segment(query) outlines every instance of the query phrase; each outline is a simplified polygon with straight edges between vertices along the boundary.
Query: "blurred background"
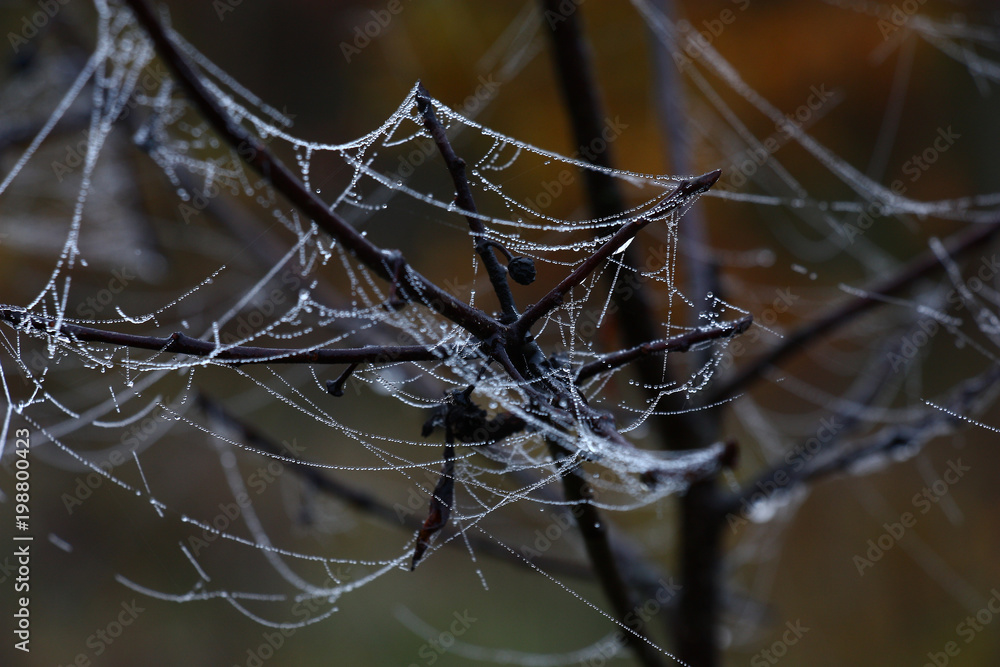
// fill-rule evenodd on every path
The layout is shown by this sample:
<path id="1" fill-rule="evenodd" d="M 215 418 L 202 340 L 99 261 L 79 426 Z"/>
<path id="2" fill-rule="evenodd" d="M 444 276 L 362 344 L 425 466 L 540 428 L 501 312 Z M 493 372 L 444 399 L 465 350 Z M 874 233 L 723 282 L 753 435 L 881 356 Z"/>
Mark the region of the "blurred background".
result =
<path id="1" fill-rule="evenodd" d="M 186 594 L 198 578 L 179 546 L 202 534 L 93 474 L 48 443 L 32 453 L 32 651 L 28 657 L 12 650 L 9 629 L 14 577 L 7 545 L 0 552 L 4 629 L 0 663 L 21 665 L 465 665 L 477 660 L 442 652 L 426 638 L 459 626 L 462 643 L 539 655 L 570 654 L 615 631 L 611 623 L 540 573 L 461 548 L 439 550 L 415 572 L 394 572 L 339 601 L 337 614 L 281 637 L 219 599 L 180 604 L 137 593 L 121 584 L 122 577 L 159 591 Z M 1000 583 L 996 433 L 973 426 L 932 439 L 921 452 L 868 468 L 863 475 L 828 478 L 766 520 L 727 530 L 726 665 L 926 664 L 954 641 L 954 664 L 991 664 L 997 659 Z M 676 2 L 676 13 L 726 58 L 750 86 L 848 164 L 887 187 L 898 180 L 913 200 L 932 201 L 992 194 L 998 184 L 996 82 L 997 13 L 989 3 L 913 3 L 725 1 Z M 294 123 L 291 133 L 308 141 L 344 143 L 380 127 L 419 79 L 437 99 L 490 128 L 548 150 L 576 154 L 537 6 L 529 1 L 275 2 L 167 2 L 172 26 L 211 61 Z M 738 368 L 798 325 L 847 296 L 839 285 L 865 286 L 970 222 L 915 215 L 879 216 L 860 242 L 878 248 L 879 262 L 785 206 L 706 197 L 699 204 L 709 238 L 701 251 L 720 266 L 723 298 L 768 323 L 733 363 Z M 107 290 L 126 311 L 170 302 L 225 262 L 220 293 L 256 281 L 261 269 L 246 241 L 202 217 L 188 225 L 173 182 L 129 141 L 135 128 L 124 121 L 105 147 L 81 244 L 90 265 L 74 274 L 74 290 L 101 305 Z M 936 273 L 900 303 L 884 305 L 780 366 L 729 409 L 714 411 L 742 452 L 731 483 L 746 479 L 827 425 L 845 388 L 864 374 L 871 349 L 918 331 L 896 326 L 916 313 L 916 296 L 951 287 Z M 94 7 L 74 2 L 7 2 L 0 9 L 0 27 L 7 39 L 0 105 L 0 163 L 5 177 L 87 60 L 94 43 Z M 0 200 L 0 302 L 24 307 L 45 287 L 66 237 L 76 184 L 59 170 L 85 155 L 87 120 L 84 98 Z M 617 168 L 650 174 L 674 173 L 655 98 L 650 30 L 630 2 L 577 3 L 590 41 L 607 117 L 622 128 L 609 152 Z M 776 170 L 748 167 L 753 154 L 716 105 L 723 104 L 752 135 L 781 142 L 773 155 L 816 201 L 852 199 L 843 182 L 737 94 L 716 82 L 719 100 L 685 80 L 683 105 L 693 174 L 721 167 L 720 190 L 787 197 Z M 319 555 L 334 547 L 377 558 L 394 557 L 410 533 L 324 496 L 274 461 L 240 452 L 238 468 L 275 546 Z M 83 430 L 67 442 L 95 456 L 139 438 L 146 480 L 124 466 L 115 474 L 158 490 L 177 511 L 212 522 L 233 502 L 215 441 L 193 423 L 152 413 L 109 444 L 106 429 Z M 887 376 L 894 391 L 879 419 L 892 423 L 995 362 L 995 345 L 972 323 L 965 340 L 941 329 Z M 322 425 L 219 369 L 200 370 L 196 386 L 274 440 L 302 450 L 304 458 L 364 467 L 372 457 L 339 447 Z M 107 389 L 87 359 L 50 359 L 46 346 L 3 328 L 3 336 L 35 374 L 47 371 L 45 389 L 63 405 L 11 417 L 11 429 L 47 427 L 73 419 Z M 416 215 L 383 223 L 371 232 L 401 248 L 424 275 L 444 281 L 455 276 L 441 257 L 465 256 L 468 240 Z M 261 553 L 210 539 L 195 555 L 220 588 L 280 593 L 283 583 Z M 665 574 L 676 571 L 676 507 L 669 500 L 610 518 Z M 355 427 L 412 440 L 427 415 L 370 392 L 330 410 Z M 505 512 L 492 527 L 510 545 L 531 544 L 553 519 L 534 505 Z M 350 562 L 331 573 L 315 563 L 296 563 L 297 574 L 312 580 L 360 581 L 374 567 Z M 389 505 L 407 507 L 411 488 L 398 476 L 358 478 Z M 964 275 L 983 277 L 985 299 L 994 296 L 993 248 L 981 247 L 962 262 Z M 9 402 L 27 401 L 34 391 L 6 348 L 2 361 Z M 916 523 L 860 573 L 858 562 L 906 511 Z M 4 462 L 0 526 L 13 526 L 11 430 Z M 220 304 L 198 297 L 184 303 L 179 317 L 198 331 Z M 968 469 L 924 510 L 917 497 L 958 462 Z M 598 607 L 607 608 L 594 581 L 561 573 L 553 575 Z M 550 210 L 566 219 L 584 215 L 578 184 Z M 190 378 L 177 373 L 153 389 L 166 405 L 183 393 Z M 567 534 L 549 554 L 580 563 L 580 540 Z M 310 370 L 286 366 L 277 371 L 291 387 L 309 383 Z M 320 189 L 345 177 L 313 165 L 312 183 Z M 977 419 L 1000 428 L 1000 413 L 987 403 Z M 246 197 L 224 203 L 265 221 Z M 538 182 L 527 181 L 521 196 L 538 196 Z M 249 376 L 274 383 L 266 369 L 250 369 Z M 790 308 L 777 307 L 782 293 L 796 296 Z M 790 643 L 790 627 L 808 628 Z M 288 163 L 295 155 L 275 144 Z"/>

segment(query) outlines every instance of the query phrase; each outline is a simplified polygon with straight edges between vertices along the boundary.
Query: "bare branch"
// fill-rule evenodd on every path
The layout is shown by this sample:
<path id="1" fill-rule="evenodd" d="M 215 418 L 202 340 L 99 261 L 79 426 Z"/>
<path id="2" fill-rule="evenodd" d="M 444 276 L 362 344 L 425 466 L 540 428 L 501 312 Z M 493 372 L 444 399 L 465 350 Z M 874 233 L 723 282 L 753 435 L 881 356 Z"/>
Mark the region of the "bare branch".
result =
<path id="1" fill-rule="evenodd" d="M 466 173 L 466 162 L 454 152 L 444 128 L 436 116 L 430 96 L 422 84 L 418 84 L 416 99 L 420 111 L 424 119 L 425 127 L 435 142 L 445 162 L 456 188 L 456 202 L 460 210 L 465 213 L 468 224 L 473 233 L 476 251 L 481 258 L 507 321 L 513 321 L 518 315 L 511 290 L 506 278 L 507 271 L 500 263 L 492 249 L 492 245 L 485 235 L 486 230 L 481 219 L 468 213 L 477 214 L 477 209 L 469 185 Z"/>
<path id="2" fill-rule="evenodd" d="M 598 359 L 583 366 L 577 374 L 577 382 L 582 381 L 599 373 L 619 367 L 646 356 L 662 352 L 685 352 L 697 345 L 710 341 L 734 336 L 744 332 L 752 325 L 752 316 L 748 315 L 740 319 L 713 329 L 693 331 L 671 338 L 648 342 L 632 348 L 607 354 Z"/>
<path id="3" fill-rule="evenodd" d="M 708 190 L 721 176 L 721 170 L 715 170 L 698 177 L 683 181 L 647 215 L 633 219 L 624 225 L 592 255 L 582 262 L 577 267 L 549 292 L 529 308 L 510 327 L 509 337 L 513 340 L 520 340 L 536 322 L 561 304 L 566 294 L 585 279 L 605 260 L 632 240 L 645 226 L 687 203 L 690 199 Z"/>
<path id="4" fill-rule="evenodd" d="M 232 365 L 261 363 L 318 364 L 336 364 L 379 363 L 441 360 L 455 353 L 455 349 L 444 346 L 368 346 L 360 348 L 328 349 L 297 349 L 245 346 L 219 347 L 214 343 L 197 339 L 179 332 L 163 338 L 121 333 L 73 324 L 64 323 L 55 328 L 55 319 L 38 316 L 8 306 L 0 309 L 0 321 L 5 321 L 23 330 L 38 332 L 47 336 L 61 335 L 73 341 L 106 343 L 126 347 L 210 358 Z"/>
<path id="5" fill-rule="evenodd" d="M 930 251 L 926 251 L 900 269 L 896 274 L 864 288 L 865 296 L 853 297 L 830 309 L 824 314 L 783 338 L 781 342 L 716 389 L 707 403 L 711 403 L 731 397 L 762 377 L 764 371 L 821 336 L 829 334 L 874 306 L 883 303 L 879 297 L 893 295 L 905 289 L 924 276 L 942 266 L 936 254 Z M 1000 220 L 992 223 L 970 226 L 948 238 L 944 243 L 948 256 L 955 257 L 991 240 L 1000 232 Z"/>

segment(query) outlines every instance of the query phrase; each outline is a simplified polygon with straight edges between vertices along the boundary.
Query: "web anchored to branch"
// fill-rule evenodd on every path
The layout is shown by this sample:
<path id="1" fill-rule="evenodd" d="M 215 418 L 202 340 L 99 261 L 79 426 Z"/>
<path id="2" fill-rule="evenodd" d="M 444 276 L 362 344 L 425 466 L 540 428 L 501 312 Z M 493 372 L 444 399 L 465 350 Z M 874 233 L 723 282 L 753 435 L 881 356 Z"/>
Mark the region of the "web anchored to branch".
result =
<path id="1" fill-rule="evenodd" d="M 13 330 L 4 343 L 31 394 L 11 403 L 4 429 L 17 412 L 39 431 L 33 444 L 56 464 L 87 472 L 146 501 L 159 520 L 187 524 L 195 533 L 179 545 L 192 567 L 192 584 L 180 592 L 153 589 L 124 571 L 118 580 L 147 595 L 180 602 L 221 598 L 246 615 L 272 627 L 296 628 L 328 617 L 343 594 L 418 562 L 451 541 L 538 568 L 537 553 L 500 542 L 486 526 L 493 516 L 516 504 L 533 503 L 622 510 L 648 505 L 719 469 L 723 446 L 685 453 L 659 453 L 640 448 L 621 434 L 641 430 L 664 396 L 694 394 L 707 384 L 729 338 L 748 329 L 750 315 L 717 299 L 710 317 L 694 328 L 679 323 L 688 302 L 676 286 L 677 220 L 719 177 L 718 171 L 696 178 L 662 177 L 596 167 L 504 136 L 453 112 L 417 85 L 378 129 L 349 144 L 321 144 L 294 137 L 285 116 L 262 104 L 134 2 L 142 26 L 126 8 L 99 2 L 100 26 L 94 54 L 2 185 L 7 197 L 19 179 L 34 179 L 61 124 L 90 97 L 86 149 L 78 163 L 58 165 L 57 181 L 76 186 L 61 251 L 42 290 L 25 306 L 4 306 L 0 316 Z M 252 503 L 243 501 L 228 522 L 182 510 L 144 465 L 165 433 L 180 430 L 215 444 L 222 472 L 234 500 L 250 497 L 234 448 L 292 468 L 313 485 L 353 505 L 418 529 L 416 536 L 348 553 L 334 548 L 309 553 L 280 546 Z M 181 271 L 167 270 L 157 247 L 137 242 L 105 294 L 86 292 L 94 267 L 108 264 L 90 241 L 104 227 L 147 224 L 134 209 L 117 220 L 102 220 L 102 171 L 113 167 L 125 131 L 174 186 L 184 235 L 221 222 L 233 236 Z M 302 456 L 289 441 L 280 447 L 195 388 L 222 371 L 234 395 L 260 395 L 320 426 L 338 454 Z M 544 183 L 567 168 L 602 171 L 622 184 L 632 204 L 621 216 L 570 219 L 554 214 L 551 191 L 524 198 L 524 182 Z M 594 333 L 614 320 L 613 280 L 625 272 L 657 286 L 665 297 L 660 339 L 609 354 Z M 205 544 L 219 540 L 261 554 L 292 593 L 267 593 L 220 586 L 202 556 Z M 606 396 L 607 383 L 636 359 L 711 348 L 707 363 L 682 383 L 663 381 L 650 401 L 642 391 Z M 424 434 L 372 430 L 351 418 L 361 401 L 390 399 L 415 410 Z M 411 260 L 401 227 L 437 237 L 435 255 L 469 259 L 441 268 Z M 73 367 L 106 392 L 59 398 L 49 389 L 58 370 Z M 398 488 L 400 479 L 431 506 L 427 520 L 414 524 L 413 509 L 376 490 Z M 137 280 L 155 281 L 151 266 L 170 277 L 159 303 L 128 297 Z M 226 208 L 251 202 L 269 214 L 264 225 Z M 641 235 L 643 266 L 628 265 L 622 252 Z M 562 496 L 554 486 L 569 477 L 575 495 Z M 363 568 L 366 574 L 343 580 L 343 566 Z M 84 444 L 120 440 L 120 445 L 92 450 Z M 278 152 L 294 156 L 294 170 L 278 161 Z M 645 241 L 645 227 L 656 227 L 656 242 Z M 67 510 L 84 500 L 64 493 Z M 305 621 L 294 605 L 308 605 Z M 335 479 L 350 474 L 350 487 Z"/>

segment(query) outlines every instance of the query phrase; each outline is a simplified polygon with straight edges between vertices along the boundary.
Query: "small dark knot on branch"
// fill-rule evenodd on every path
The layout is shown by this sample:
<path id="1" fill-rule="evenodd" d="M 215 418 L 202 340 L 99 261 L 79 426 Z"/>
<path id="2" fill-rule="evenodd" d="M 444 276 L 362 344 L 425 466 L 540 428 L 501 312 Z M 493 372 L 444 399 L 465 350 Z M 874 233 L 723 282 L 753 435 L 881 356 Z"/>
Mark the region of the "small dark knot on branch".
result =
<path id="1" fill-rule="evenodd" d="M 507 264 L 508 272 L 513 280 L 522 285 L 529 285 L 534 282 L 536 275 L 536 271 L 534 263 L 532 259 L 527 257 L 515 257 Z"/>

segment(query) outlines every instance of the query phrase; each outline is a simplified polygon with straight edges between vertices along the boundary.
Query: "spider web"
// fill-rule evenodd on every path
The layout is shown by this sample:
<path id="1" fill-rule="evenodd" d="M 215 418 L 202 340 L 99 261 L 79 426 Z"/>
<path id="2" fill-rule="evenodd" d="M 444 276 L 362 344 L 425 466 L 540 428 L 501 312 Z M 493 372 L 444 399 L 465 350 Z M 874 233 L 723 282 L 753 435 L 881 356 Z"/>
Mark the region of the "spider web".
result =
<path id="1" fill-rule="evenodd" d="M 148 596 L 182 603 L 222 598 L 245 616 L 271 628 L 294 629 L 329 618 L 341 597 L 411 564 L 412 537 L 349 551 L 302 552 L 278 545 L 252 503 L 240 502 L 231 523 L 185 509 L 175 490 L 158 483 L 149 463 L 168 435 L 178 431 L 214 444 L 231 498 L 249 498 L 237 454 L 265 457 L 274 467 L 299 466 L 317 474 L 348 474 L 356 488 L 385 488 L 385 477 L 397 476 L 423 499 L 431 498 L 441 473 L 440 440 L 412 438 L 414 429 L 373 431 L 341 407 L 344 403 L 395 401 L 417 410 L 416 426 L 446 397 L 472 387 L 472 399 L 493 415 L 506 411 L 528 422 L 526 430 L 499 443 L 465 442 L 455 456 L 453 531 L 431 549 L 462 539 L 476 560 L 469 534 L 495 541 L 517 559 L 524 559 L 483 528 L 486 520 L 521 502 L 556 508 L 567 504 L 552 486 L 584 460 L 599 470 L 590 475 L 600 508 L 621 511 L 652 504 L 684 487 L 680 476 L 652 485 L 642 478 L 655 469 L 693 471 L 714 465 L 716 448 L 680 456 L 620 447 L 578 424 L 572 457 L 554 461 L 544 440 L 565 436 L 547 420 L 527 409 L 524 389 L 486 361 L 470 333 L 420 304 L 393 305 L 393 288 L 289 206 L 197 117 L 127 10 L 97 2 L 101 20 L 94 52 L 0 186 L 13 214 L 10 229 L 29 229 L 28 217 L 37 215 L 18 196 L 17 183 L 38 187 L 49 138 L 72 113 L 88 121 L 77 159 L 58 165 L 55 198 L 74 204 L 43 221 L 48 238 L 61 227 L 62 243 L 45 285 L 25 307 L 11 307 L 22 325 L 5 337 L 4 348 L 31 390 L 22 399 L 4 377 L 9 397 L 3 441 L 15 416 L 31 424 L 38 458 L 119 488 L 165 522 L 179 522 L 201 536 L 180 541 L 179 550 L 191 564 L 192 582 L 182 591 L 160 590 L 121 572 L 118 581 Z M 606 169 L 626 190 L 632 207 L 619 217 L 564 219 L 546 212 L 551 186 L 528 204 L 508 191 L 521 180 L 558 184 L 560 172 L 596 167 L 501 135 L 434 101 L 434 109 L 469 166 L 470 181 L 488 241 L 514 255 L 531 259 L 542 276 L 564 275 L 579 265 L 624 225 L 655 215 L 661 249 L 643 269 L 624 265 L 620 251 L 535 326 L 536 339 L 561 351 L 550 372 L 571 382 L 579 370 L 602 354 L 594 334 L 612 314 L 608 273 L 637 272 L 664 289 L 667 336 L 693 330 L 674 322 L 689 303 L 675 287 L 677 220 L 683 208 L 660 210 L 682 179 Z M 378 129 L 350 143 L 328 144 L 305 141 L 290 132 L 291 120 L 246 91 L 173 33 L 227 113 L 276 151 L 292 157 L 303 183 L 380 244 L 410 252 L 407 235 L 431 233 L 446 253 L 471 252 L 467 227 L 457 212 L 450 183 L 421 117 L 414 88 Z M 130 139 L 173 185 L 180 220 L 204 228 L 202 211 L 242 200 L 266 212 L 265 223 L 242 230 L 274 253 L 248 283 L 243 260 L 258 249 L 223 244 L 210 232 L 205 258 L 170 267 L 161 250 L 121 233 L 136 222 L 136 210 L 108 213 L 107 205 L 123 193 L 105 185 L 123 178 L 114 161 Z M 274 401 L 284 412 L 313 420 L 349 462 L 304 462 L 289 442 L 283 454 L 249 443 L 231 416 L 207 418 L 194 407 L 221 370 L 232 399 L 248 407 Z M 331 349 L 395 343 L 450 349 L 438 361 L 371 363 L 352 372 L 348 397 L 330 397 L 331 370 L 317 366 L 288 374 L 274 367 L 235 367 L 219 355 L 241 346 L 298 349 Z M 215 540 L 257 553 L 292 592 L 272 593 L 222 586 L 219 574 L 199 556 Z M 214 353 L 202 357 L 132 349 L 93 341 L 63 330 L 68 324 L 124 332 L 177 332 L 214 344 Z M 580 401 L 612 407 L 624 417 L 623 432 L 640 430 L 658 404 L 625 396 L 607 401 L 602 395 L 613 372 L 597 373 L 581 387 Z M 455 295 L 490 313 L 496 308 L 478 259 L 449 281 Z M 186 286 L 171 285 L 157 303 L 128 297 L 140 266 L 145 277 L 183 274 Z M 96 297 L 87 300 L 86 270 L 124 256 L 127 264 Z M 58 378 L 64 370 L 92 374 L 104 394 L 61 395 Z M 686 382 L 659 387 L 660 395 L 696 392 L 707 383 L 725 343 Z M 319 604 L 305 621 L 288 617 L 288 609 L 314 601 Z M 343 582 L 338 567 L 365 568 L 366 574 Z M 746 313 L 718 300 L 714 312 L 736 317 Z M 71 512 L 83 500 L 64 493 L 63 502 Z M 41 368 L 25 362 L 27 348 L 43 363 Z M 400 519 L 415 511 L 395 502 Z M 705 331 L 719 323 L 715 316 L 702 322 Z"/>
<path id="2" fill-rule="evenodd" d="M 650 470 L 696 471 L 713 465 L 719 449 L 670 455 L 638 447 L 627 450 L 577 424 L 570 458 L 554 460 L 544 440 L 566 434 L 529 409 L 525 389 L 485 358 L 472 334 L 426 307 L 426 294 L 399 305 L 390 285 L 300 214 L 211 130 L 164 68 L 129 11 L 98 1 L 97 45 L 74 79 L 58 61 L 33 83 L 47 91 L 10 91 L 7 99 L 29 99 L 40 129 L 0 184 L 5 224 L 17 247 L 52 259 L 45 283 L 26 305 L 5 307 L 23 318 L 4 334 L 3 386 L 8 400 L 0 446 L 9 446 L 11 425 L 23 419 L 33 429 L 33 457 L 83 477 L 94 475 L 148 509 L 152 521 L 180 527 L 177 551 L 191 565 L 188 585 L 161 587 L 120 571 L 117 581 L 148 596 L 181 603 L 220 599 L 267 628 L 298 629 L 331 617 L 343 597 L 387 575 L 401 577 L 413 559 L 414 537 L 397 532 L 377 541 L 332 541 L 312 550 L 289 548 L 274 536 L 275 516 L 253 498 L 247 465 L 349 480 L 353 489 L 385 489 L 381 509 L 399 522 L 422 515 L 442 476 L 441 436 L 415 437 L 428 415 L 464 391 L 492 417 L 509 412 L 528 426 L 500 443 L 467 441 L 455 447 L 452 526 L 431 546 L 426 559 L 450 542 L 463 543 L 487 587 L 478 559 L 483 542 L 527 562 L 511 525 L 528 509 L 566 507 L 557 482 L 584 463 L 598 508 L 619 513 L 648 507 L 685 488 L 679 476 L 649 484 Z M 531 258 L 540 278 L 514 291 L 522 307 L 542 297 L 545 286 L 579 266 L 623 226 L 657 215 L 684 175 L 666 176 L 600 168 L 503 135 L 433 99 L 433 107 L 466 164 L 478 214 L 458 211 L 451 182 L 422 120 L 415 87 L 377 129 L 347 144 L 317 143 L 295 136 L 290 115 L 268 106 L 172 32 L 228 114 L 295 167 L 304 184 L 381 248 L 395 248 L 454 296 L 493 315 L 499 307 L 475 252 L 464 216 L 480 219 L 487 239 L 515 257 Z M 749 312 L 712 294 L 704 314 L 678 287 L 678 223 L 695 198 L 661 216 L 641 239 L 644 266 L 632 266 L 617 252 L 540 321 L 532 331 L 543 349 L 560 351 L 550 365 L 552 375 L 569 383 L 609 348 L 599 332 L 614 325 L 611 285 L 623 272 L 637 274 L 654 289 L 663 337 L 716 328 Z M 851 244 L 830 230 L 860 214 L 982 222 L 993 218 L 998 194 L 927 202 L 900 195 L 851 165 L 796 124 L 787 133 L 847 189 L 840 200 L 813 195 L 771 156 L 763 194 L 726 188 L 708 193 L 731 204 L 753 204 L 786 212 L 874 270 L 894 264 L 889 254 L 866 238 Z M 693 396 L 709 388 L 728 350 L 724 339 L 713 341 L 683 381 L 658 384 L 653 400 L 627 371 L 597 373 L 580 385 L 582 402 L 614 413 L 620 430 L 640 443 L 667 396 Z M 339 382 L 343 366 L 232 365 L 222 356 L 242 346 L 315 350 L 371 346 L 408 345 L 448 348 L 436 361 L 364 363 Z M 683 71 L 729 126 L 718 147 L 723 154 L 764 145 L 732 112 L 706 77 L 707 72 L 776 125 L 785 119 L 717 51 L 701 43 L 697 66 Z M 128 154 L 135 145 L 171 186 L 179 229 L 169 248 L 151 239 L 138 202 L 128 193 Z M 561 181 L 561 174 L 582 169 L 606 172 L 623 188 L 630 208 L 613 218 L 561 217 L 550 208 L 555 186 L 578 193 L 581 184 Z M 198 465 L 214 465 L 221 484 L 221 522 L 214 503 L 193 507 L 177 472 L 162 472 L 165 446 L 186 439 Z M 129 349 L 60 332 L 67 325 L 163 337 L 177 331 L 215 346 L 208 357 Z M 966 64 L 977 80 L 995 81 L 996 66 L 956 41 L 953 29 L 925 18 L 911 26 L 926 42 Z M 328 451 L 291 435 L 276 449 L 247 425 L 256 411 L 270 410 L 334 446 Z M 265 583 L 232 580 L 210 543 L 263 560 L 275 577 Z M 664 45 L 680 56 L 683 31 L 643 0 L 632 3 Z M 598 654 L 602 639 L 571 654 L 516 657 L 521 664 L 569 664 Z M 284 501 L 298 513 L 316 513 L 316 482 L 305 481 Z M 738 413 L 748 429 L 762 435 L 770 428 L 763 409 L 747 401 Z M 323 529 L 332 537 L 367 531 L 341 510 Z M 940 322 L 956 324 L 940 305 L 904 304 L 911 312 L 931 312 Z M 796 496 L 757 510 L 753 518 L 763 522 Z M 377 421 L 396 405 L 411 415 L 394 424 Z M 466 655 L 499 661 L 509 659 L 463 644 Z M 170 259 L 190 243 L 198 247 L 177 265 Z M 80 136 L 79 149 L 65 151 L 64 135 Z M 40 191 L 51 204 L 41 211 L 30 202 Z M 420 250 L 425 236 L 434 237 L 434 256 Z M 70 511 L 83 499 L 64 494 L 61 500 Z M 880 421 L 899 421 L 901 415 L 881 410 Z M 344 396 L 331 397 L 330 383 L 343 385 Z M 136 283 L 158 283 L 153 297 Z M 981 331 L 993 325 L 980 309 Z M 13 107 L 2 111 L 8 118 L 26 111 Z M 538 194 L 523 197 L 526 181 Z"/>

